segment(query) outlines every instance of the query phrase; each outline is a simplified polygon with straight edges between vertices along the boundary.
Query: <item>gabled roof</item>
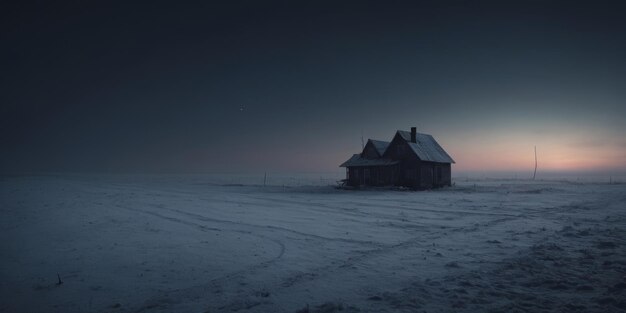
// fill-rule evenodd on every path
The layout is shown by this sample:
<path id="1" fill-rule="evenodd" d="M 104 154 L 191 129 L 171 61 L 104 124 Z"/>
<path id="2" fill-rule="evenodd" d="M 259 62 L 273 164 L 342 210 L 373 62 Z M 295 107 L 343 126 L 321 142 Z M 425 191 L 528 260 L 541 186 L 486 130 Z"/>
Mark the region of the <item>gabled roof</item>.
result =
<path id="1" fill-rule="evenodd" d="M 384 166 L 391 165 L 399 163 L 399 161 L 388 159 L 381 158 L 375 159 L 370 159 L 362 158 L 360 154 L 354 154 L 352 157 L 340 165 L 340 167 L 348 167 L 371 166 Z"/>
<path id="2" fill-rule="evenodd" d="M 390 142 L 382 141 L 378 140 L 368 139 L 368 141 L 372 142 L 373 145 L 376 149 L 380 156 L 382 156 L 387 148 L 389 146 Z"/>
<path id="3" fill-rule="evenodd" d="M 425 161 L 444 163 L 456 163 L 436 141 L 431 135 L 426 134 L 416 133 L 416 143 L 411 142 L 411 133 L 407 131 L 398 130 L 397 133 L 404 139 L 414 152 L 418 156 L 420 160 Z"/>

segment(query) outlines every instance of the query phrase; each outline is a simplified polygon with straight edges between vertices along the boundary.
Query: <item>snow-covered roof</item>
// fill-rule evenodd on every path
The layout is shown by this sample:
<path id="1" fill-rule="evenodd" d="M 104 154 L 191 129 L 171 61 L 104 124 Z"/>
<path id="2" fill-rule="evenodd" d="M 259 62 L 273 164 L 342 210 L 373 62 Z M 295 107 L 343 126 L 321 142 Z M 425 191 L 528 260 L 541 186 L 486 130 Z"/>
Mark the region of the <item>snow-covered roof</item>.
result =
<path id="1" fill-rule="evenodd" d="M 370 159 L 362 158 L 360 154 L 354 154 L 352 157 L 340 165 L 340 167 L 352 167 L 375 166 L 384 166 L 393 165 L 399 163 L 399 161 L 395 160 L 381 158 L 375 159 Z"/>
<path id="2" fill-rule="evenodd" d="M 380 156 L 382 156 L 387 148 L 389 146 L 390 142 L 383 141 L 370 139 L 368 140 L 372 142 L 372 143 L 376 149 Z"/>
<path id="3" fill-rule="evenodd" d="M 419 158 L 423 161 L 437 162 L 444 163 L 456 163 L 436 141 L 431 135 L 419 133 L 416 133 L 416 143 L 411 142 L 411 133 L 407 131 L 398 130 L 397 133 L 404 139 Z"/>

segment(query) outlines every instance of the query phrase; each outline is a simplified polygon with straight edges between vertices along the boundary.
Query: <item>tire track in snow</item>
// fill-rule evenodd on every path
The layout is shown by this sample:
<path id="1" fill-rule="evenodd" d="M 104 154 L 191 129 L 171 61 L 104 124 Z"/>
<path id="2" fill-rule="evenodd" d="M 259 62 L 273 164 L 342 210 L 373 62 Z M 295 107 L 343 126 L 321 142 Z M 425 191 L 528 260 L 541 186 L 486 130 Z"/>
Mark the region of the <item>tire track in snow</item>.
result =
<path id="1" fill-rule="evenodd" d="M 435 208 L 431 209 L 414 207 L 391 205 L 384 203 L 372 203 L 374 202 L 385 201 L 372 199 L 367 202 L 350 202 L 350 206 L 358 207 L 385 208 L 408 211 L 415 212 L 425 212 L 441 214 L 441 215 L 448 214 L 456 216 L 484 215 L 489 216 L 500 216 L 519 217 L 519 214 L 485 212 L 459 211 L 451 211 L 446 207 L 437 206 L 432 203 L 426 202 L 410 202 L 416 204 L 422 204 Z M 281 203 L 286 203 L 319 208 L 332 209 L 324 211 L 336 213 L 340 211 L 345 214 L 352 215 L 359 217 L 365 217 L 387 219 L 405 222 L 396 215 L 371 212 L 364 212 L 358 209 L 348 209 L 344 207 L 315 202 L 291 200 L 274 198 L 260 197 L 254 197 L 254 199 L 268 201 L 273 201 Z M 418 219 L 441 220 L 446 220 L 443 218 L 435 218 L 427 216 L 419 216 Z M 413 224 L 424 226 L 434 226 L 433 224 L 425 223 L 420 223 L 410 222 Z"/>
<path id="2" fill-rule="evenodd" d="M 216 219 L 208 217 L 195 213 L 186 212 L 178 209 L 171 209 L 163 208 L 168 210 L 192 217 L 204 221 L 210 222 L 236 225 L 262 229 L 267 229 L 290 233 L 323 241 L 336 242 L 343 242 L 352 244 L 375 245 L 384 245 L 379 243 L 372 241 L 359 240 L 333 237 L 328 237 L 307 233 L 294 230 L 282 227 L 270 225 L 261 225 L 225 220 Z"/>
<path id="3" fill-rule="evenodd" d="M 116 207 L 157 217 L 165 220 L 198 228 L 202 231 L 228 231 L 250 235 L 254 235 L 277 243 L 281 248 L 279 255 L 274 258 L 222 276 L 212 279 L 206 283 L 184 288 L 173 289 L 146 300 L 146 304 L 133 312 L 142 312 L 159 307 L 166 308 L 170 302 L 170 298 L 179 298 L 190 299 L 195 295 L 205 293 L 212 288 L 219 289 L 239 277 L 245 277 L 261 269 L 269 267 L 283 257 L 286 251 L 285 245 L 281 242 L 268 236 L 255 232 L 244 230 L 216 228 L 147 210 L 138 209 L 123 205 L 117 204 Z M 152 207 L 184 215 L 204 221 L 237 226 L 243 226 L 257 228 L 263 231 L 269 230 L 273 231 L 286 231 L 294 234 L 324 241 L 341 242 L 356 244 L 363 244 L 377 248 L 365 251 L 356 251 L 360 256 L 352 257 L 338 265 L 333 264 L 317 268 L 312 272 L 322 274 L 298 273 L 281 280 L 276 288 L 287 288 L 304 281 L 308 281 L 350 267 L 355 263 L 384 253 L 391 250 L 414 244 L 419 236 L 399 244 L 385 245 L 370 241 L 363 241 L 338 238 L 330 238 L 296 231 L 279 227 L 258 225 L 210 218 L 205 216 L 176 209 L 172 209 L 156 204 L 147 204 Z M 240 296 L 233 295 L 228 299 L 234 299 L 221 307 L 223 309 L 240 306 Z"/>
<path id="4" fill-rule="evenodd" d="M 198 228 L 203 232 L 210 231 L 227 231 L 249 235 L 254 235 L 265 239 L 273 242 L 280 246 L 280 252 L 278 256 L 269 260 L 278 260 L 283 256 L 285 251 L 285 247 L 283 243 L 273 238 L 260 234 L 254 233 L 250 231 L 241 230 L 233 229 L 227 229 L 215 228 L 185 220 L 161 214 L 151 211 L 144 210 L 132 208 L 118 204 L 117 203 L 116 207 L 124 209 L 131 211 L 150 215 L 173 222 L 182 224 Z"/>
<path id="5" fill-rule="evenodd" d="M 285 245 L 280 241 L 265 235 L 243 230 L 227 229 L 211 228 L 204 225 L 161 214 L 155 212 L 133 208 L 119 204 L 114 205 L 119 208 L 134 212 L 146 214 L 172 222 L 194 227 L 199 229 L 204 232 L 209 231 L 227 231 L 249 235 L 253 235 L 265 239 L 278 245 L 280 249 L 279 253 L 274 257 L 270 259 L 245 268 L 240 270 L 231 272 L 222 276 L 214 278 L 205 283 L 185 288 L 177 288 L 166 291 L 162 291 L 160 295 L 152 297 L 146 300 L 144 305 L 133 311 L 139 313 L 159 307 L 164 309 L 171 302 L 170 300 L 174 294 L 176 296 L 172 298 L 179 298 L 187 299 L 192 298 L 196 295 L 205 293 L 211 287 L 215 288 L 224 284 L 219 282 L 226 282 L 230 281 L 236 277 L 246 276 L 245 275 L 267 267 L 280 260 L 284 255 L 286 251 Z"/>

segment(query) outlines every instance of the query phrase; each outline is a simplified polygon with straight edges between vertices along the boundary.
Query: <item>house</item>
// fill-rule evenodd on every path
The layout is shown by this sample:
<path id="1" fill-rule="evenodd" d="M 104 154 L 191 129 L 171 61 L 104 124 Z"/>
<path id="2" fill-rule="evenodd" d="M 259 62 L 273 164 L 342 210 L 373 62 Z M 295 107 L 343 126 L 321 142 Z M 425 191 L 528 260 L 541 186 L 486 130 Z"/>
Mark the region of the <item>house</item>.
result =
<path id="1" fill-rule="evenodd" d="M 369 139 L 360 154 L 355 154 L 339 166 L 346 168 L 346 184 L 352 186 L 368 185 L 373 186 L 403 186 L 418 189 L 434 188 L 451 185 L 451 164 L 455 162 L 435 140 L 431 135 L 418 133 L 413 126 L 410 132 L 398 130 L 390 142 Z"/>

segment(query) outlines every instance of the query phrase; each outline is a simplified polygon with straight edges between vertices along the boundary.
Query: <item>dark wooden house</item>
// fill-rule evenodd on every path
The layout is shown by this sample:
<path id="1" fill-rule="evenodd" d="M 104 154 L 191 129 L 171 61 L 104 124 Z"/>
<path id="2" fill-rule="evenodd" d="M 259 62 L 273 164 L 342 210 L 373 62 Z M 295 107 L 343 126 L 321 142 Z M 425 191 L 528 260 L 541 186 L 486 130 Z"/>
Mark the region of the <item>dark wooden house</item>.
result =
<path id="1" fill-rule="evenodd" d="M 387 186 L 391 185 L 422 189 L 434 188 L 451 185 L 451 164 L 455 162 L 435 140 L 431 135 L 418 133 L 413 126 L 410 132 L 398 130 L 390 142 L 369 139 L 360 154 L 355 154 L 339 167 L 346 167 L 346 183 L 351 186 L 367 185 L 372 186 Z"/>

